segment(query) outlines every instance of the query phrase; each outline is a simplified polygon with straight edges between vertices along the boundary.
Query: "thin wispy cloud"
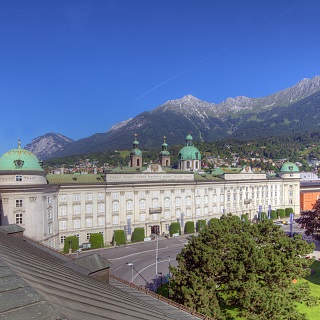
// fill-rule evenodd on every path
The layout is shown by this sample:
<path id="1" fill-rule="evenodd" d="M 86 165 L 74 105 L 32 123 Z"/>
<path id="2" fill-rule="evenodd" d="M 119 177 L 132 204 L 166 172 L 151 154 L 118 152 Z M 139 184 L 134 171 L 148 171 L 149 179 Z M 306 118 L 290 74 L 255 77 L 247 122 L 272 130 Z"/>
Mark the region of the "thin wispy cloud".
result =
<path id="1" fill-rule="evenodd" d="M 167 79 L 156 85 L 135 99 L 136 101 L 141 99 L 158 89 L 164 85 L 170 82 L 175 79 L 176 79 L 185 74 L 186 74 L 195 69 L 201 65 L 214 58 L 226 51 L 235 45 L 238 41 L 234 41 L 225 47 L 211 55 L 207 57 L 206 57 L 197 63 L 190 67 L 182 71 Z"/>

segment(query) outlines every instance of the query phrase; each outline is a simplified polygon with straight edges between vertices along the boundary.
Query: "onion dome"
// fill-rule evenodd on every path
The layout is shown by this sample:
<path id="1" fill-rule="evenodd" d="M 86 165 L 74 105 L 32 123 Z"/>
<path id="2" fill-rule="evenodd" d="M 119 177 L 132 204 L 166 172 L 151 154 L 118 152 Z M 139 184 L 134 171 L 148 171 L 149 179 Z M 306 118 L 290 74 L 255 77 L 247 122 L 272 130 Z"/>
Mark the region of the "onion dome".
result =
<path id="1" fill-rule="evenodd" d="M 135 135 L 135 139 L 133 143 L 133 148 L 130 153 L 131 156 L 137 156 L 141 157 L 142 155 L 142 153 L 138 147 L 139 143 L 137 140 L 136 136 L 138 135 L 136 133 Z"/>
<path id="2" fill-rule="evenodd" d="M 170 156 L 170 152 L 167 150 L 168 146 L 165 140 L 166 137 L 164 135 L 164 141 L 162 145 L 162 151 L 158 154 L 161 156 Z"/>

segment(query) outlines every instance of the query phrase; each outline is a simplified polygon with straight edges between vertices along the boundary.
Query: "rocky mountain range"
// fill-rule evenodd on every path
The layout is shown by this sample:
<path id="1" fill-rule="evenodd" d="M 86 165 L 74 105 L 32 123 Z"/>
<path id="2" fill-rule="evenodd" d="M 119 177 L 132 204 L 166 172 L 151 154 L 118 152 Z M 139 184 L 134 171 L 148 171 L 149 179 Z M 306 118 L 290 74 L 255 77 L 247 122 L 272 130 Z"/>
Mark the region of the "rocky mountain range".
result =
<path id="1" fill-rule="evenodd" d="M 43 159 L 108 150 L 120 149 L 131 149 L 134 134 L 137 133 L 141 149 L 155 147 L 160 149 L 163 141 L 163 136 L 167 136 L 166 140 L 169 145 L 183 144 L 186 135 L 191 132 L 195 140 L 208 142 L 229 137 L 243 139 L 318 130 L 320 125 L 320 75 L 310 79 L 304 79 L 292 87 L 261 98 L 250 98 L 242 96 L 227 99 L 221 103 L 216 104 L 203 101 L 191 95 L 187 95 L 180 99 L 170 100 L 155 109 L 141 113 L 135 117 L 114 125 L 108 132 L 95 134 L 87 138 L 74 141 L 65 137 L 65 143 L 61 144 L 48 142 L 48 134 L 35 139 L 25 147 Z"/>
<path id="2" fill-rule="evenodd" d="M 66 137 L 61 134 L 53 133 L 48 133 L 44 135 L 33 139 L 31 143 L 27 144 L 24 148 L 30 151 L 36 155 L 40 159 L 45 160 L 49 158 L 54 153 L 58 151 L 59 151 L 65 147 L 70 143 L 74 142 L 75 141 L 71 139 Z"/>

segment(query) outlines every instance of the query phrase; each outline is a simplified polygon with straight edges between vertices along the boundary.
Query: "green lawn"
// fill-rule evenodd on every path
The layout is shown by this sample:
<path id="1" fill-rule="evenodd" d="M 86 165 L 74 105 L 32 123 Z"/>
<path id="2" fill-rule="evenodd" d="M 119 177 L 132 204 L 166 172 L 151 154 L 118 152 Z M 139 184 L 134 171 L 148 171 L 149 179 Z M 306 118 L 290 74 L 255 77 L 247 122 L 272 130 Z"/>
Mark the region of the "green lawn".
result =
<path id="1" fill-rule="evenodd" d="M 312 273 L 312 274 L 305 279 L 309 284 L 312 296 L 314 296 L 320 298 L 320 261 L 313 261 L 315 262 L 311 265 Z M 320 318 L 320 303 L 318 306 L 310 307 L 309 307 L 304 304 L 299 304 L 297 309 L 301 312 L 306 314 L 308 320 L 315 320 Z"/>

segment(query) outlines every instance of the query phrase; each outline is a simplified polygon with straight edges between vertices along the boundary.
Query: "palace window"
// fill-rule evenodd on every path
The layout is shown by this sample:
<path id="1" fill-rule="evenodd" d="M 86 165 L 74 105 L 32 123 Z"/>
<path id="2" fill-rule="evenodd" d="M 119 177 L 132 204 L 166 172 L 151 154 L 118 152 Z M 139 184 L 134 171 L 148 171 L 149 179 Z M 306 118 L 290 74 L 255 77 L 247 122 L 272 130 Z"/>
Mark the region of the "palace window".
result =
<path id="1" fill-rule="evenodd" d="M 86 213 L 88 214 L 92 214 L 93 212 L 93 207 L 90 203 L 89 205 L 86 205 Z"/>
<path id="2" fill-rule="evenodd" d="M 18 208 L 23 207 L 23 200 L 21 199 L 16 199 L 15 202 L 15 207 Z"/>
<path id="3" fill-rule="evenodd" d="M 98 195 L 98 199 L 99 201 L 103 201 L 104 199 L 104 194 L 99 193 Z"/>
<path id="4" fill-rule="evenodd" d="M 144 200 L 140 200 L 140 202 L 139 206 L 141 210 L 147 209 L 146 208 L 146 201 Z"/>
<path id="5" fill-rule="evenodd" d="M 60 209 L 59 215 L 61 216 L 65 216 L 67 213 L 67 207 L 65 206 L 61 206 Z"/>
<path id="6" fill-rule="evenodd" d="M 92 194 L 86 194 L 86 200 L 88 201 L 92 201 L 93 197 Z"/>
<path id="7" fill-rule="evenodd" d="M 112 221 L 113 225 L 115 225 L 119 224 L 119 216 L 113 216 L 113 220 Z"/>
<path id="8" fill-rule="evenodd" d="M 80 194 L 74 194 L 74 201 L 80 201 Z"/>
<path id="9" fill-rule="evenodd" d="M 105 224 L 105 218 L 103 217 L 99 217 L 98 220 L 98 226 L 104 226 Z"/>
<path id="10" fill-rule="evenodd" d="M 100 213 L 105 211 L 105 205 L 103 204 L 98 204 L 98 212 Z"/>
<path id="11" fill-rule="evenodd" d="M 22 224 L 23 222 L 23 218 L 22 220 L 23 216 L 22 213 L 17 213 L 15 216 L 16 220 L 16 224 Z"/>
<path id="12" fill-rule="evenodd" d="M 92 227 L 93 226 L 93 222 L 92 218 L 87 218 L 86 221 L 86 227 Z"/>
<path id="13" fill-rule="evenodd" d="M 74 219 L 74 228 L 77 229 L 81 227 L 81 220 L 80 219 L 76 219 L 75 221 Z"/>
<path id="14" fill-rule="evenodd" d="M 118 201 L 114 201 L 113 204 L 113 210 L 114 212 L 118 212 L 119 210 L 119 202 Z"/>
<path id="15" fill-rule="evenodd" d="M 80 205 L 75 205 L 73 208 L 74 215 L 80 214 Z"/>
<path id="16" fill-rule="evenodd" d="M 63 244 L 65 243 L 66 236 L 61 236 L 60 239 L 60 243 Z"/>
<path id="17" fill-rule="evenodd" d="M 63 220 L 59 222 L 59 229 L 62 230 L 66 230 L 67 228 L 67 221 L 65 220 Z"/>
<path id="18" fill-rule="evenodd" d="M 130 199 L 128 202 L 127 200 L 127 209 L 128 211 L 132 211 L 133 207 L 133 203 Z"/>
<path id="19" fill-rule="evenodd" d="M 22 181 L 22 175 L 17 175 L 16 178 L 17 183 L 18 182 Z"/>

